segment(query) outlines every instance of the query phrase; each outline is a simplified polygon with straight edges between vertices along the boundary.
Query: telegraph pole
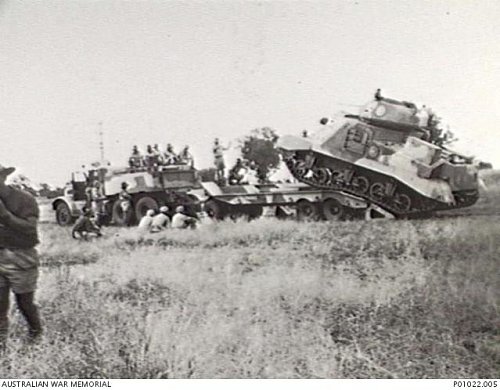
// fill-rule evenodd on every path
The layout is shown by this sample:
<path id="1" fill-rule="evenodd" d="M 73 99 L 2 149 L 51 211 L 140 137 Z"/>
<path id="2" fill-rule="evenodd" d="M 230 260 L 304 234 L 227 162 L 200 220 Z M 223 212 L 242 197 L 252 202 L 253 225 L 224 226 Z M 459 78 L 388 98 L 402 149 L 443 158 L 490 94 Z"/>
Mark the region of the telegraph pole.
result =
<path id="1" fill-rule="evenodd" d="M 101 165 L 104 165 L 104 149 L 103 130 L 103 125 L 102 121 L 98 123 L 99 127 L 99 143 L 100 155 L 100 159 Z"/>

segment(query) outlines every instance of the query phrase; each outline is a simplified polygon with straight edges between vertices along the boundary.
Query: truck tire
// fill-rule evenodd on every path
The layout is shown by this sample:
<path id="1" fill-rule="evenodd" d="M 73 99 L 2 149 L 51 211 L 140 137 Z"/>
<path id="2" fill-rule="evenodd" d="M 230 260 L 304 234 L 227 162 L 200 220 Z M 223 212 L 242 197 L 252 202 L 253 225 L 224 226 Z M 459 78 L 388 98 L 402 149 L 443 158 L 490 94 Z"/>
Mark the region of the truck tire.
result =
<path id="1" fill-rule="evenodd" d="M 343 220 L 345 212 L 343 205 L 340 202 L 333 198 L 329 198 L 324 200 L 322 204 L 322 213 L 326 220 L 331 221 L 338 221 Z"/>
<path id="2" fill-rule="evenodd" d="M 129 226 L 131 220 L 133 216 L 133 212 L 131 207 L 126 211 L 128 212 L 124 212 L 121 205 L 121 200 L 117 199 L 113 204 L 112 211 L 112 220 L 115 225 L 120 226 Z"/>
<path id="3" fill-rule="evenodd" d="M 307 200 L 303 199 L 297 202 L 296 204 L 297 216 L 298 220 L 303 221 L 317 221 L 319 218 L 319 214 L 317 205 Z"/>
<path id="4" fill-rule="evenodd" d="M 150 209 L 157 211 L 159 208 L 158 202 L 153 198 L 148 196 L 144 196 L 140 198 L 139 198 L 135 204 L 134 210 L 137 221 L 140 221 L 141 218 L 146 215 L 147 211 Z"/>
<path id="5" fill-rule="evenodd" d="M 61 226 L 67 226 L 71 225 L 74 221 L 74 217 L 72 216 L 71 211 L 68 205 L 62 201 L 61 201 L 57 204 L 56 209 L 56 217 L 57 223 Z"/>

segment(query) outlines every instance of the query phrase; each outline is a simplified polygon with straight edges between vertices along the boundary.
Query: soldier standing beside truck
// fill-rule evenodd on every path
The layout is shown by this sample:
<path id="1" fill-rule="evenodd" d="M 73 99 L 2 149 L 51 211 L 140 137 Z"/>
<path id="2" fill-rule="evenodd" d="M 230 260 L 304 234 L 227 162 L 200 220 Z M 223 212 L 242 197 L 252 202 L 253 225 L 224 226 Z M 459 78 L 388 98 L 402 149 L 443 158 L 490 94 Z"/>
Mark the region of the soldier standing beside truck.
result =
<path id="1" fill-rule="evenodd" d="M 28 193 L 6 185 L 5 181 L 8 175 L 13 172 L 16 168 L 7 168 L 0 165 L 0 345 L 5 345 L 8 332 L 8 316 L 10 291 L 12 290 L 15 296 L 17 304 L 28 325 L 30 339 L 34 340 L 42 334 L 42 328 L 37 306 L 34 302 L 34 296 L 37 285 L 39 261 L 38 253 L 35 247 L 38 243 L 37 223 L 39 216 L 39 210 L 35 198 Z"/>
<path id="2" fill-rule="evenodd" d="M 119 193 L 120 208 L 121 207 L 123 214 L 123 215 L 128 216 L 130 214 L 129 211 L 132 207 L 132 197 L 128 191 L 127 192 L 128 185 L 126 182 L 122 182 L 121 186 L 121 190 Z M 128 226 L 132 225 L 131 224 L 131 219 L 132 218 L 128 217 L 125 219 L 127 219 L 125 224 Z"/>

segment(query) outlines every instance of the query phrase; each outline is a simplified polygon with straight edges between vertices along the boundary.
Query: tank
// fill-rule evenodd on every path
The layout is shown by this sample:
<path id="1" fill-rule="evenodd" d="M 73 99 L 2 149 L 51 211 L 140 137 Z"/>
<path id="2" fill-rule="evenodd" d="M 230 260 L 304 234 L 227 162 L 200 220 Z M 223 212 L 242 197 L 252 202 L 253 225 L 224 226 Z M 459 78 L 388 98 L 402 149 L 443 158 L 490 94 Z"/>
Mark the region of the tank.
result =
<path id="1" fill-rule="evenodd" d="M 342 114 L 332 119 L 321 119 L 322 127 L 308 137 L 285 136 L 280 138 L 277 145 L 290 172 L 297 180 L 315 187 L 346 192 L 360 197 L 388 211 L 398 218 L 423 215 L 434 211 L 466 207 L 475 203 L 478 198 L 478 174 L 471 158 L 466 157 L 431 142 L 432 134 L 435 129 L 434 115 L 424 107 L 419 109 L 415 104 L 381 97 L 377 92 L 374 100 L 362 107 L 358 115 Z"/>

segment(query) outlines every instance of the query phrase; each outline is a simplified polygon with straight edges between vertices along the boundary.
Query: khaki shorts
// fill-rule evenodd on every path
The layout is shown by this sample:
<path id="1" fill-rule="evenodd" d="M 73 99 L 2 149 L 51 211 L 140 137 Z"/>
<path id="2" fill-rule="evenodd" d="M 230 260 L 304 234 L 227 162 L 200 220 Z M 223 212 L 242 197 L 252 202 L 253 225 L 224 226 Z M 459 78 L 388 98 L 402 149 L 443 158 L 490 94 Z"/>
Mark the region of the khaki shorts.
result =
<path id="1" fill-rule="evenodd" d="M 35 250 L 20 250 L 18 254 L 17 251 L 10 251 L 6 249 L 0 249 L 0 288 L 9 287 L 14 293 L 19 294 L 31 292 L 35 291 L 37 286 L 37 281 L 39 274 L 38 265 L 29 266 L 30 261 L 36 261 L 37 254 Z M 18 265 L 20 264 L 24 266 L 22 268 Z M 15 263 L 18 259 L 19 264 Z"/>
<path id="2" fill-rule="evenodd" d="M 4 272 L 7 270 L 0 270 L 0 288 L 5 287 L 9 287 L 14 293 L 19 294 L 32 292 L 36 290 L 37 285 L 37 281 L 39 273 L 38 267 L 27 270 L 9 270 L 8 272 Z"/>

